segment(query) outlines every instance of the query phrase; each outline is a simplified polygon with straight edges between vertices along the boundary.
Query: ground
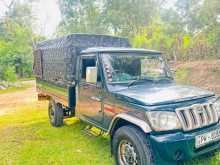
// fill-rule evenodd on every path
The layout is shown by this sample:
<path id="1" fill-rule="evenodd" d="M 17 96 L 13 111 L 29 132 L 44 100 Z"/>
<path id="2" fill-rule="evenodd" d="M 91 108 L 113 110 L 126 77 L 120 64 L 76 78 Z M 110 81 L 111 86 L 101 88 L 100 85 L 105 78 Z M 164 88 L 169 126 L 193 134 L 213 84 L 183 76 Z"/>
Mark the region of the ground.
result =
<path id="1" fill-rule="evenodd" d="M 220 94 L 220 60 L 207 60 L 205 61 L 198 61 L 184 62 L 180 62 L 174 65 L 175 71 L 176 69 L 176 74 L 177 78 L 180 83 L 189 84 L 195 85 L 208 90 L 213 91 L 218 94 Z"/>
<path id="2" fill-rule="evenodd" d="M 101 137 L 95 137 L 87 135 L 83 131 L 86 125 L 82 123 L 76 118 L 65 120 L 65 126 L 61 128 L 54 128 L 50 126 L 47 115 L 47 102 L 45 101 L 38 102 L 37 100 L 34 81 L 30 81 L 26 82 L 32 86 L 18 91 L 6 93 L 0 95 L 0 161 L 0 165 L 89 165 L 114 164 L 113 159 L 110 154 L 109 144 L 109 140 L 107 136 Z"/>
<path id="3" fill-rule="evenodd" d="M 33 81 L 25 81 L 23 85 L 27 87 L 17 90 L 11 90 L 0 94 L 0 165 L 114 165 L 114 161 L 110 154 L 109 137 L 107 136 L 95 137 L 85 134 L 84 129 L 86 125 L 75 118 L 65 120 L 65 124 L 64 127 L 58 128 L 53 128 L 49 123 L 47 115 L 47 102 L 45 101 L 38 102 L 36 97 L 35 82 Z M 220 61 L 211 61 L 212 65 L 206 62 L 201 62 L 181 63 L 174 66 L 177 70 L 177 78 L 180 83 L 185 82 L 185 83 L 194 84 L 207 89 L 211 89 L 219 93 L 220 93 Z M 206 165 L 204 164 L 216 165 L 220 165 L 220 154 L 207 158 L 201 158 L 187 162 L 187 164 L 194 165 Z"/>

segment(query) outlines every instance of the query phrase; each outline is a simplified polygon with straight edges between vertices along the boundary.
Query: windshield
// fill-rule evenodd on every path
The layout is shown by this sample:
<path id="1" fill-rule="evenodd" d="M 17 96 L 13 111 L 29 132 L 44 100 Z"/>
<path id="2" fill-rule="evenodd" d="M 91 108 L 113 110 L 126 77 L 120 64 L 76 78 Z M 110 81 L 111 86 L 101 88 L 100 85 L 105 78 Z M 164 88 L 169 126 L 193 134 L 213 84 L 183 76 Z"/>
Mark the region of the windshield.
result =
<path id="1" fill-rule="evenodd" d="M 157 80 L 171 78 L 171 74 L 167 68 L 166 64 L 163 59 L 158 53 L 158 55 L 152 54 L 152 55 L 141 53 L 110 53 L 106 54 L 102 54 L 102 60 L 105 76 L 106 79 L 108 83 L 129 83 L 133 81 L 140 80 L 148 79 L 153 80 Z"/>

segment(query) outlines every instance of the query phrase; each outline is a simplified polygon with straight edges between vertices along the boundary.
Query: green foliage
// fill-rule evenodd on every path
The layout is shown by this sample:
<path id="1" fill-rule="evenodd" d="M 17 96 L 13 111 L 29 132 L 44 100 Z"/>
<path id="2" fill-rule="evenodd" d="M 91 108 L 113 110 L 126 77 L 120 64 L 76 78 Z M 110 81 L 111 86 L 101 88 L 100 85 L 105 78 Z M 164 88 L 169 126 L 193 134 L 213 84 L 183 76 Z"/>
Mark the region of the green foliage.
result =
<path id="1" fill-rule="evenodd" d="M 189 35 L 185 35 L 184 37 L 183 35 L 183 47 L 186 48 L 189 46 L 190 46 L 190 36 Z"/>
<path id="2" fill-rule="evenodd" d="M 18 77 L 27 77 L 32 75 L 32 63 L 33 59 L 32 58 L 32 38 L 33 34 L 31 26 L 31 10 L 29 4 L 21 4 L 17 2 L 10 8 L 8 10 L 4 18 L 0 24 L 0 67 L 1 65 L 0 72 L 0 79 L 10 81 L 14 81 Z"/>
<path id="3" fill-rule="evenodd" d="M 86 0 L 82 1 L 64 0 L 60 0 L 59 4 L 62 16 L 62 20 L 58 28 L 58 35 L 62 35 L 68 33 L 76 32 L 78 33 L 82 32 L 87 33 L 105 33 L 117 35 L 133 37 L 136 32 L 142 27 L 147 25 L 149 21 L 154 14 L 156 10 L 157 6 L 156 5 L 156 1 L 146 0 L 135 1 L 115 0 L 108 1 L 106 0 Z"/>
<path id="4" fill-rule="evenodd" d="M 11 81 L 15 81 L 16 79 L 15 69 L 12 67 L 8 67 L 10 66 L 6 67 L 5 67 L 3 71 L 2 75 L 1 75 L 3 80 Z"/>
<path id="5" fill-rule="evenodd" d="M 129 37 L 134 47 L 139 47 L 153 49 L 157 49 L 163 51 L 168 59 L 173 60 L 187 60 L 191 59 L 220 57 L 219 45 L 220 43 L 220 24 L 216 20 L 220 10 L 220 0 L 215 0 L 211 1 L 205 0 L 176 0 L 175 6 L 171 8 L 162 7 L 166 5 L 166 1 L 160 0 L 142 0 L 138 1 L 116 0 L 86 0 L 82 1 L 60 0 L 59 4 L 62 16 L 62 21 L 58 28 L 58 34 L 65 34 L 73 32 L 101 33 L 117 35 Z"/>
<path id="6" fill-rule="evenodd" d="M 147 41 L 146 37 L 144 35 L 138 34 L 135 36 L 134 37 L 132 41 L 134 47 L 146 47 L 144 46 Z"/>
<path id="7" fill-rule="evenodd" d="M 189 82 L 187 78 L 189 77 L 190 71 L 189 69 L 185 68 L 180 68 L 176 70 L 175 74 L 175 78 L 177 82 L 184 83 L 188 83 Z"/>
<path id="8" fill-rule="evenodd" d="M 138 47 L 161 50 L 169 60 L 184 60 L 210 58 L 220 58 L 220 22 L 217 21 L 217 18 L 220 14 L 220 0 L 176 0 L 174 7 L 164 7 L 167 1 L 161 0 L 135 0 L 137 1 L 127 0 L 60 0 L 58 1 L 62 19 L 57 29 L 57 35 L 64 35 L 70 33 L 91 33 L 117 35 L 129 37 L 134 47 Z M 4 71 L 10 72 L 12 79 L 19 77 L 28 77 L 32 75 L 32 47 L 35 40 L 46 39 L 33 34 L 32 25 L 34 20 L 31 11 L 31 3 L 27 1 L 11 1 L 13 2 L 0 20 L 0 79 L 11 79 L 6 77 Z"/>
<path id="9" fill-rule="evenodd" d="M 109 28 L 107 28 L 112 30 L 113 34 L 118 35 L 120 35 L 128 37 L 132 37 L 143 27 L 147 26 L 153 16 L 154 17 L 156 13 L 157 15 L 157 1 L 155 0 L 144 0 L 134 1 L 116 0 L 113 0 L 109 1 L 105 1 L 103 10 L 103 14 L 105 19 L 105 21 Z"/>
<path id="10" fill-rule="evenodd" d="M 101 1 L 99 0 L 87 0 L 81 1 L 65 0 L 61 0 L 60 2 L 59 0 L 60 10 L 62 14 L 63 18 L 63 19 L 60 24 L 58 30 L 58 35 L 62 35 L 70 33 L 106 33 L 107 31 L 105 28 L 104 22 L 103 21 L 103 17 L 101 13 L 101 10 L 99 6 L 101 5 Z"/>

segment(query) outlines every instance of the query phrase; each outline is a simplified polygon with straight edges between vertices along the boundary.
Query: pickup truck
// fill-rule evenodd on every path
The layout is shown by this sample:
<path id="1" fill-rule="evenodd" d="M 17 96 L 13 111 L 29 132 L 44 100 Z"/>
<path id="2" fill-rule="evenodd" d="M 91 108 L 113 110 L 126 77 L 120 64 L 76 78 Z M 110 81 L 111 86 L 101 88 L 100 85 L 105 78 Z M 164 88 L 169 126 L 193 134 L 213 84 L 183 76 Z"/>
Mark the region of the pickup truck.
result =
<path id="1" fill-rule="evenodd" d="M 73 34 L 68 36 L 38 43 L 34 51 L 34 72 L 36 76 L 38 100 L 49 100 L 49 118 L 52 126 L 58 127 L 64 125 L 64 118 L 71 117 L 76 117 L 89 124 L 98 128 L 110 136 L 110 141 L 111 151 L 115 158 L 117 165 L 169 165 L 173 164 L 218 151 L 220 147 L 220 97 L 212 92 L 195 87 L 175 83 L 173 76 L 161 52 L 152 50 L 131 48 L 130 44 L 126 38 L 101 35 L 77 34 Z"/>

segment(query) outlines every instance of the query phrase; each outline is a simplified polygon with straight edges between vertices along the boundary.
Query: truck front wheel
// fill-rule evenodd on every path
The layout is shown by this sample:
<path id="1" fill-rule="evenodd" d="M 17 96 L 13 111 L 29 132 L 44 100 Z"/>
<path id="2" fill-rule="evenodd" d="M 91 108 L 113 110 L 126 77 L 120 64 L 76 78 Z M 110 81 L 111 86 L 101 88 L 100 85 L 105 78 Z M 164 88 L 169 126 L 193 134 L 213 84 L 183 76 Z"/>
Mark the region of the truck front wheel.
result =
<path id="1" fill-rule="evenodd" d="M 123 126 L 117 130 L 113 136 L 112 146 L 113 148 L 113 153 L 115 157 L 117 165 L 152 165 L 154 164 L 153 157 L 153 153 L 151 149 L 150 145 L 147 140 L 146 137 L 142 131 L 132 126 Z"/>
<path id="2" fill-rule="evenodd" d="M 50 122 L 52 125 L 52 126 L 57 127 L 59 127 L 63 125 L 63 122 L 64 118 L 62 106 L 54 101 L 55 100 L 51 99 L 49 101 L 48 113 Z"/>

